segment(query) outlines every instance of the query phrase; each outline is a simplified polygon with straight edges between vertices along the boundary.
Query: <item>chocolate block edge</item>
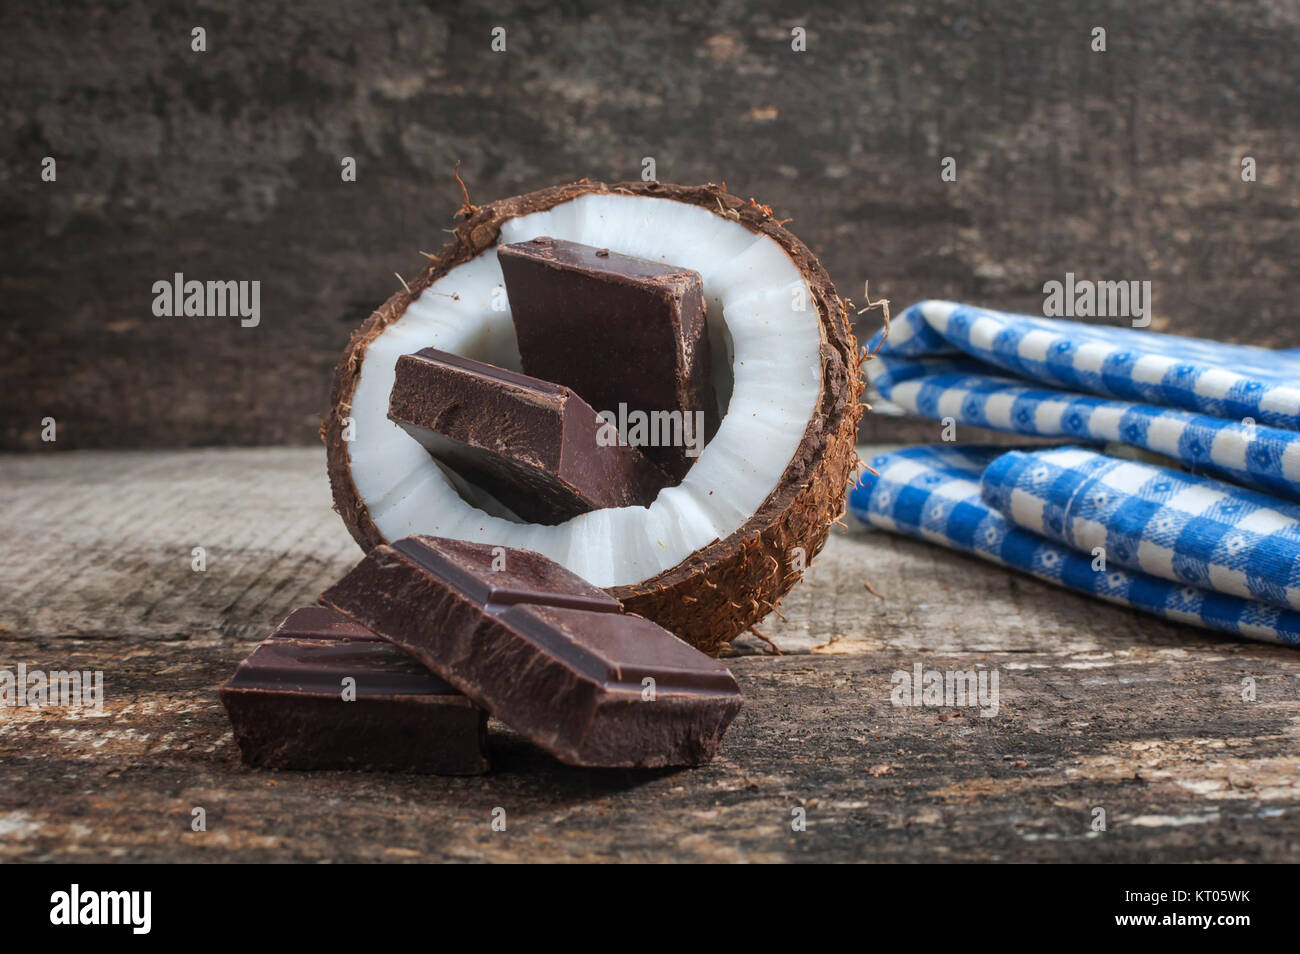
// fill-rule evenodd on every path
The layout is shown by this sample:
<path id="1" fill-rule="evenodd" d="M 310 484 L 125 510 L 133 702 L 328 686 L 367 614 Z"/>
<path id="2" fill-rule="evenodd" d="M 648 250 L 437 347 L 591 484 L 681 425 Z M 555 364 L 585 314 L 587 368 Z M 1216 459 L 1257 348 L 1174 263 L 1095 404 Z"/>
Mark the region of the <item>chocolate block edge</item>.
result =
<path id="1" fill-rule="evenodd" d="M 699 273 L 691 269 L 613 252 L 605 252 L 571 241 L 542 236 L 530 240 L 498 245 L 497 254 L 510 302 L 522 366 L 528 374 L 568 386 L 599 411 L 617 412 L 621 404 L 642 413 L 700 414 L 704 425 L 699 441 L 714 433 L 721 419 L 718 398 L 713 380 L 707 305 Z M 679 484 L 695 460 L 681 443 L 641 445 L 640 450 L 666 474 L 671 484 Z"/>
<path id="2" fill-rule="evenodd" d="M 243 762 L 251 767 L 292 770 L 365 770 L 447 775 L 472 775 L 487 772 L 487 713 L 419 663 L 343 614 L 319 605 L 296 609 L 242 661 L 218 691 Z M 357 680 L 357 696 L 349 702 L 342 697 L 342 675 L 354 675 Z"/>
<path id="3" fill-rule="evenodd" d="M 712 759 L 743 700 L 728 669 L 649 621 L 605 606 L 603 611 L 590 606 L 534 601 L 494 604 L 481 601 L 486 584 L 477 584 L 478 601 L 461 582 L 440 578 L 407 542 L 377 547 L 350 572 L 321 596 L 322 603 L 346 614 L 401 648 L 532 742 L 568 764 L 587 767 L 658 767 L 696 765 Z M 639 676 L 656 672 L 658 685 L 648 698 Z M 548 633 L 537 631 L 558 618 L 561 628 Z M 510 673 L 528 673 L 526 682 L 507 677 Z M 422 546 L 447 542 L 425 537 Z M 619 628 L 624 621 L 633 628 L 629 634 Z M 457 541 L 455 546 L 490 548 Z"/>
<path id="4" fill-rule="evenodd" d="M 429 702 L 413 696 L 372 697 L 345 703 L 340 697 L 316 695 L 307 696 L 264 690 L 230 688 L 223 684 L 220 692 L 243 763 L 253 768 L 296 771 L 345 770 L 460 776 L 485 774 L 491 768 L 487 752 L 487 714 L 461 695 L 450 701 Z"/>
<path id="5" fill-rule="evenodd" d="M 668 476 L 636 447 L 599 442 L 603 423 L 594 409 L 569 388 L 434 348 L 399 356 L 387 415 L 435 459 L 530 523 L 555 524 L 599 508 L 649 505 L 668 482 Z"/>

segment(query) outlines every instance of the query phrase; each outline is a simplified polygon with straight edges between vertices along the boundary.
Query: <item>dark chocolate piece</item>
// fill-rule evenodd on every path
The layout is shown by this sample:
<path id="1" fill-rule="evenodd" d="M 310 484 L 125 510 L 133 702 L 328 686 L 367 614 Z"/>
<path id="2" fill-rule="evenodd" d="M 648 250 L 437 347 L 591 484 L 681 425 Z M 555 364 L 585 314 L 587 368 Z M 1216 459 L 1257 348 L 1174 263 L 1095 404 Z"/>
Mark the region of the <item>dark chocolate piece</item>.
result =
<path id="1" fill-rule="evenodd" d="M 552 561 L 532 552 L 416 535 L 375 549 L 355 568 L 320 597 L 322 602 L 350 615 L 427 666 L 528 739 L 570 765 L 615 767 L 690 765 L 710 760 L 741 703 L 740 692 L 727 668 L 646 619 L 624 613 L 618 601 Z"/>
<path id="2" fill-rule="evenodd" d="M 644 441 L 660 441 L 659 446 L 640 444 L 641 450 L 678 484 L 718 422 L 718 407 L 711 376 L 710 347 L 700 275 L 694 271 L 546 237 L 498 248 L 524 372 L 571 388 L 598 411 L 619 414 L 622 403 L 630 414 L 661 415 L 650 419 Z M 627 437 L 637 444 L 634 419 Z"/>
<path id="3" fill-rule="evenodd" d="M 296 610 L 244 660 L 220 690 L 243 760 L 253 766 L 283 769 L 359 769 L 453 775 L 479 774 L 487 770 L 486 712 L 410 657 L 344 615 L 322 607 L 309 607 Z M 355 679 L 355 700 L 345 702 L 343 678 Z"/>
<path id="4" fill-rule="evenodd" d="M 568 388 L 429 347 L 398 359 L 388 415 L 438 459 L 528 522 L 554 524 L 594 509 L 650 504 L 668 478 L 635 447 L 617 444 L 615 430 L 605 425 L 589 405 Z"/>

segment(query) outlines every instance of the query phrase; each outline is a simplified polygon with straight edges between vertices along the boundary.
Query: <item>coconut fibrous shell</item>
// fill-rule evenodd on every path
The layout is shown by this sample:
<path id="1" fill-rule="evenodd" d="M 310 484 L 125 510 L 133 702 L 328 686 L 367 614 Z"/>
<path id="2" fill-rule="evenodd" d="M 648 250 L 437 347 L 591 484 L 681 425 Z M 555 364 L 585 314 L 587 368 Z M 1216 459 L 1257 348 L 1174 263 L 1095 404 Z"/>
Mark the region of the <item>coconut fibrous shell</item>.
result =
<path id="1" fill-rule="evenodd" d="M 845 495 L 858 462 L 854 447 L 863 407 L 860 400 L 863 383 L 858 345 L 851 328 L 847 303 L 839 297 L 829 276 L 809 249 L 776 219 L 769 208 L 730 194 L 717 185 L 685 186 L 654 182 L 605 183 L 578 181 L 475 207 L 466 202 L 452 240 L 353 333 L 334 374 L 330 409 L 320 432 L 327 448 L 328 470 L 336 509 L 359 545 L 366 550 L 387 541 L 373 522 L 352 478 L 349 449 L 343 433 L 368 347 L 433 282 L 497 244 L 503 222 L 595 193 L 647 196 L 696 205 L 775 241 L 789 255 L 809 288 L 820 325 L 821 394 L 800 443 L 777 484 L 756 512 L 733 533 L 694 552 L 676 565 L 641 582 L 608 588 L 631 611 L 654 621 L 711 655 L 773 611 L 826 541 L 831 526 L 843 516 Z"/>

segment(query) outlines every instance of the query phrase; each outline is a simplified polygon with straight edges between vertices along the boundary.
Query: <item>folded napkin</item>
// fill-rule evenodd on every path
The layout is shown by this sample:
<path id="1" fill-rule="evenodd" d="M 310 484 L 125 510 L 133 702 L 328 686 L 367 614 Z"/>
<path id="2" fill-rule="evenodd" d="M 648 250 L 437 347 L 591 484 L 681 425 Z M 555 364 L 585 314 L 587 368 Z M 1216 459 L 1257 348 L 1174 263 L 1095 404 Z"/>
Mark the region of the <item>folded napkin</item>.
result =
<path id="1" fill-rule="evenodd" d="M 1067 438 L 1085 443 L 1119 442 L 1167 455 L 1193 471 L 1204 472 L 1300 501 L 1300 354 L 1112 327 L 1009 314 L 949 302 L 927 301 L 910 307 L 894 324 L 883 344 L 879 333 L 869 347 L 880 351 L 866 366 L 870 383 L 889 407 L 931 418 L 1030 435 Z"/>
<path id="2" fill-rule="evenodd" d="M 1230 510 L 1241 489 L 1208 481 L 1192 488 L 1205 492 L 1208 516 L 1196 517 L 1172 502 L 1182 495 L 1193 508 L 1192 494 L 1154 486 L 1127 487 L 1127 500 L 1111 508 L 1106 500 L 1075 500 L 1071 485 L 1086 494 L 1109 478 L 1125 480 L 1111 465 L 1129 464 L 1078 448 L 1007 452 L 1005 448 L 949 444 L 913 447 L 877 456 L 869 462 L 880 476 L 867 473 L 849 496 L 850 513 L 871 525 L 956 549 L 1097 598 L 1164 617 L 1263 641 L 1300 646 L 1300 613 L 1283 607 L 1296 598 L 1294 562 L 1286 575 L 1260 577 L 1257 568 L 1271 569 L 1269 560 L 1253 563 L 1253 556 L 1230 539 L 1233 532 L 1248 534 L 1266 521 L 1288 521 L 1293 528 L 1297 514 L 1244 505 L 1238 517 Z M 1184 578 L 1223 583 L 1231 579 L 1236 591 L 1268 593 L 1272 603 L 1183 582 Z M 1157 503 L 1166 498 L 1147 528 L 1131 518 L 1133 502 Z M 1281 561 L 1297 541 L 1293 529 L 1272 555 Z M 1195 531 L 1199 518 L 1220 526 L 1205 534 Z M 1153 474 L 1177 474 L 1139 464 Z M 1212 559 L 1197 561 L 1196 553 L 1210 554 Z M 1089 543 L 1106 548 L 1095 554 Z"/>
<path id="3" fill-rule="evenodd" d="M 1098 597 L 1174 619 L 1268 641 L 1300 644 L 1300 509 L 1289 502 L 1300 499 L 1300 354 L 997 312 L 948 302 L 922 302 L 903 313 L 866 367 L 879 406 L 942 420 L 1095 445 L 1023 451 L 955 445 L 911 448 L 875 458 L 878 479 L 868 474 L 850 496 L 851 512 L 874 525 L 953 547 Z M 1105 456 L 1099 448 L 1113 441 L 1168 456 L 1186 471 Z"/>
<path id="4" fill-rule="evenodd" d="M 1106 561 L 1173 581 L 1300 611 L 1300 507 L 1216 480 L 1108 456 L 1089 449 L 1066 447 L 1001 454 L 981 474 L 982 500 L 1016 526 L 1088 554 L 1103 554 Z"/>

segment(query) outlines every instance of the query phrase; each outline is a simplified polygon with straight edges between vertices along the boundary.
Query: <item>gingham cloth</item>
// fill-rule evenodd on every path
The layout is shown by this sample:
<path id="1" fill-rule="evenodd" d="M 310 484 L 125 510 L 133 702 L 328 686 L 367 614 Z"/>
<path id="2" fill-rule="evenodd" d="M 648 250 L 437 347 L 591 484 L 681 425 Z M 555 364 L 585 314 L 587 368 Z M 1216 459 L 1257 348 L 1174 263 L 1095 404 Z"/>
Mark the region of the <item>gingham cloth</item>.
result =
<path id="1" fill-rule="evenodd" d="M 1106 561 L 1145 572 L 1157 577 L 1300 611 L 1300 508 L 1267 496 L 1203 477 L 1107 456 L 1085 448 L 1067 447 L 1029 452 L 1008 452 L 991 461 L 981 478 L 982 500 L 1013 524 L 1088 554 L 1104 554 Z"/>
<path id="2" fill-rule="evenodd" d="M 1169 456 L 1188 468 L 1268 491 L 1272 496 L 1189 473 L 1121 460 L 1081 447 L 1014 452 L 980 447 L 921 447 L 880 456 L 873 464 L 882 473 L 850 494 L 850 510 L 872 524 L 963 550 L 1082 592 L 1178 620 L 1268 641 L 1300 644 L 1300 509 L 1287 502 L 1300 499 L 1300 354 L 990 311 L 949 302 L 921 302 L 902 315 L 867 366 L 869 378 L 883 405 L 939 420 L 1100 445 L 1116 441 Z"/>
<path id="3" fill-rule="evenodd" d="M 1198 472 L 1205 472 L 1300 501 L 1300 354 L 1060 320 L 1008 314 L 950 302 L 926 301 L 906 309 L 866 368 L 870 382 L 888 406 L 930 418 L 1024 434 L 1067 438 L 1084 443 L 1118 442 L 1161 453 Z"/>
<path id="4" fill-rule="evenodd" d="M 1143 610 L 1163 617 L 1270 642 L 1300 645 L 1300 614 L 1283 606 L 1295 598 L 1294 565 L 1286 576 L 1271 577 L 1266 566 L 1240 551 L 1232 555 L 1231 536 L 1276 522 L 1285 523 L 1284 546 L 1294 548 L 1296 511 L 1257 505 L 1261 495 L 1245 494 L 1237 488 L 1143 465 L 1134 465 L 1075 447 L 1021 453 L 975 445 L 936 445 L 909 448 L 877 456 L 870 463 L 880 476 L 866 475 L 848 499 L 851 513 L 872 525 L 949 547 L 1110 602 Z M 1254 584 L 1271 602 L 1179 582 L 1177 573 L 1212 583 L 1236 573 L 1248 594 Z M 1044 531 L 1084 544 L 1100 539 L 1104 555 L 1060 543 L 1039 534 Z M 1123 502 L 1076 500 L 1077 494 L 1110 494 L 1108 479 L 1118 483 Z M 1132 517 L 1134 502 L 1155 504 L 1151 527 Z M 1210 554 L 1203 569 L 1193 557 L 1165 557 L 1162 551 Z M 1235 529 L 1196 530 L 1201 519 Z M 1162 571 L 1168 579 L 1125 565 Z M 1134 487 L 1141 470 L 1148 478 Z M 1184 544 L 1195 537 L 1197 544 L 1184 550 Z M 1066 490 L 1057 498 L 1052 485 Z M 1240 499 L 1241 511 L 1229 509 Z M 1268 582 L 1257 579 L 1264 568 Z"/>

